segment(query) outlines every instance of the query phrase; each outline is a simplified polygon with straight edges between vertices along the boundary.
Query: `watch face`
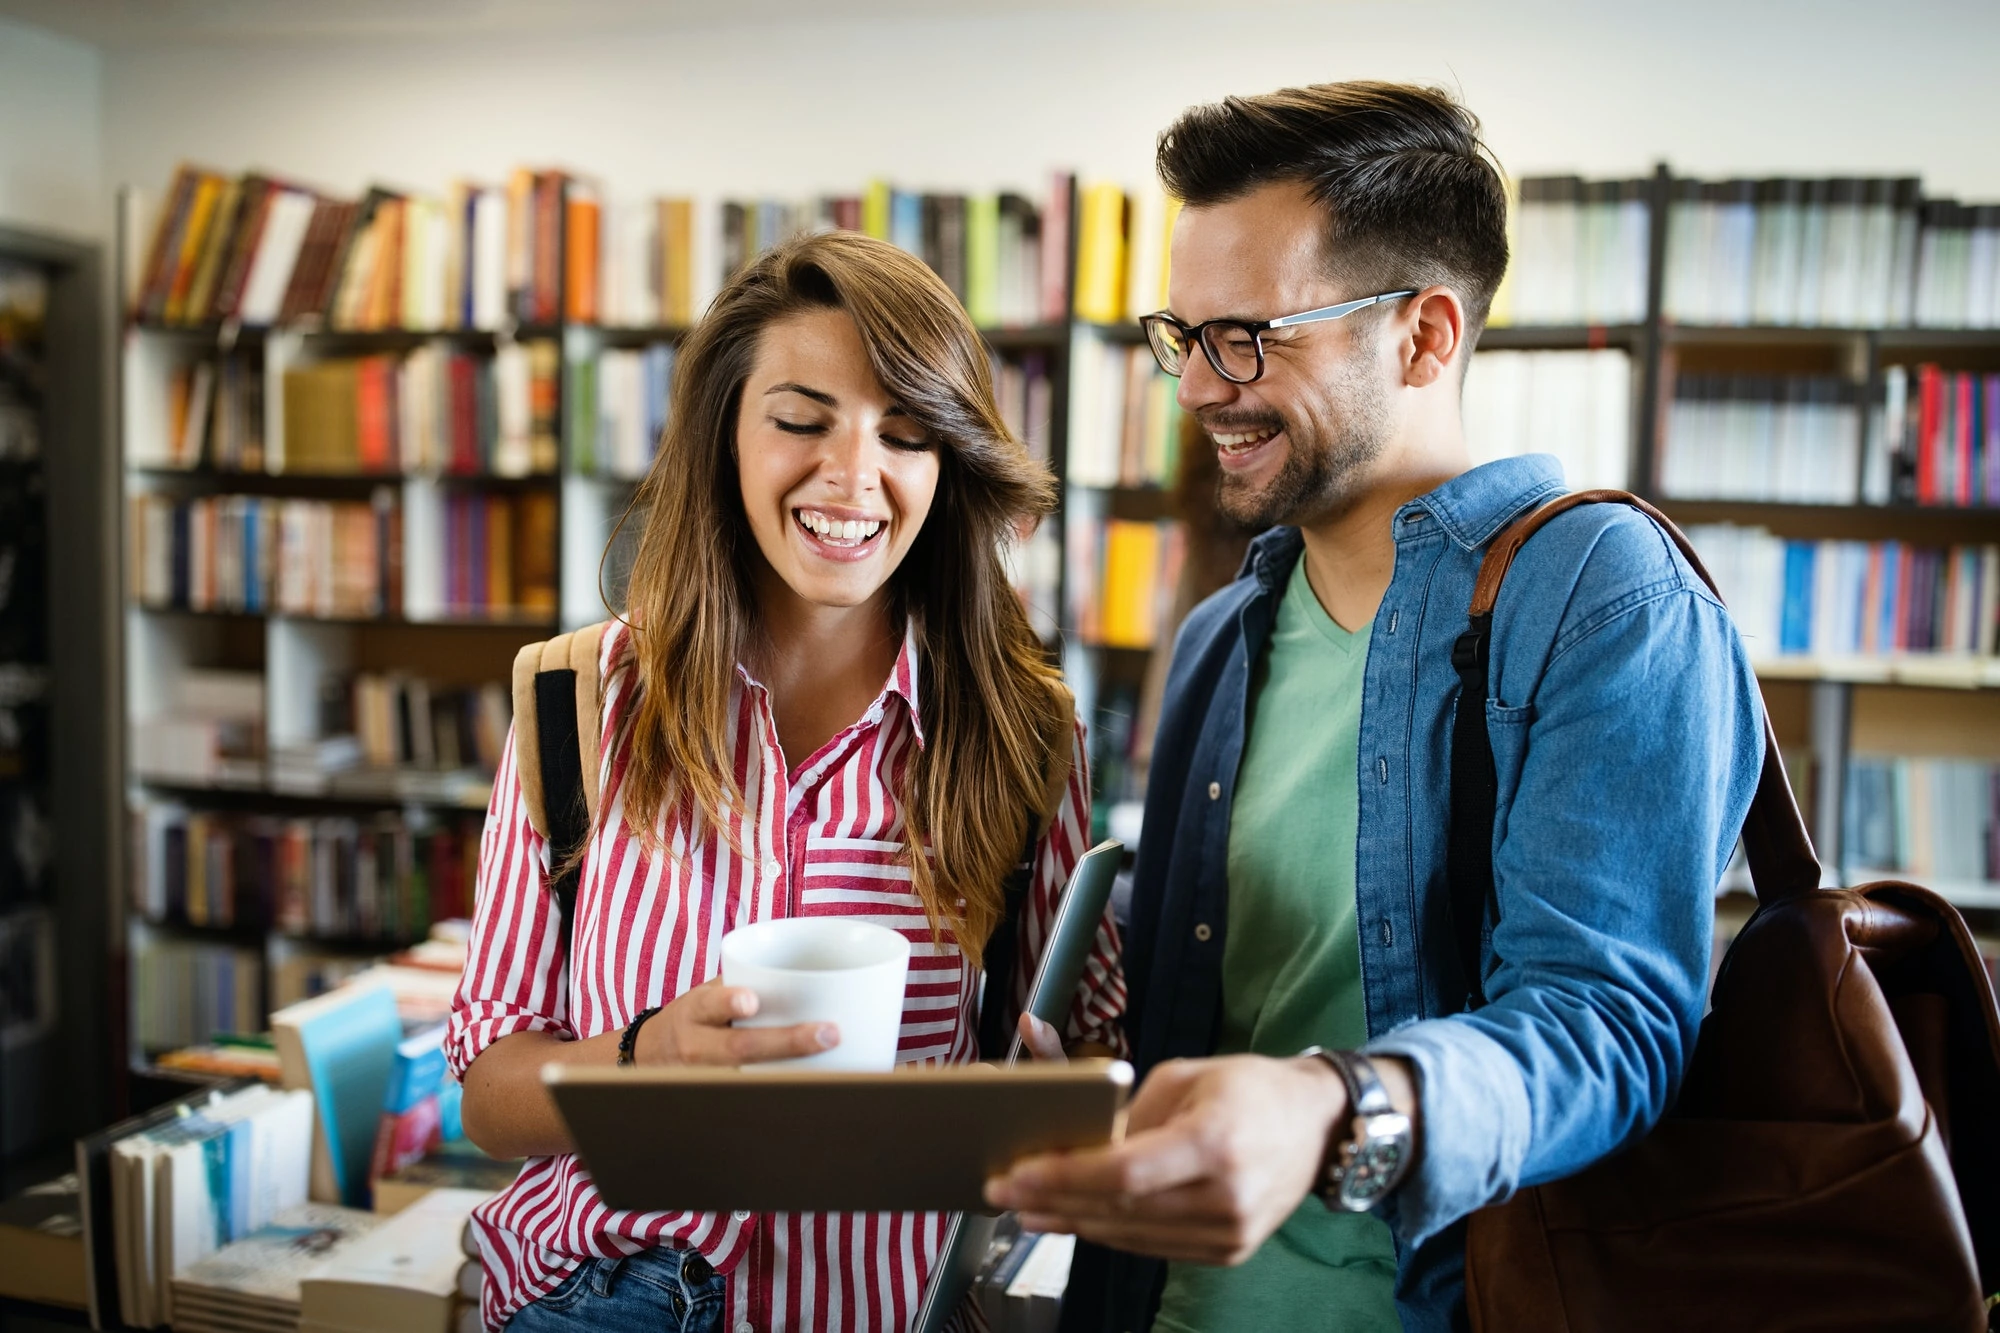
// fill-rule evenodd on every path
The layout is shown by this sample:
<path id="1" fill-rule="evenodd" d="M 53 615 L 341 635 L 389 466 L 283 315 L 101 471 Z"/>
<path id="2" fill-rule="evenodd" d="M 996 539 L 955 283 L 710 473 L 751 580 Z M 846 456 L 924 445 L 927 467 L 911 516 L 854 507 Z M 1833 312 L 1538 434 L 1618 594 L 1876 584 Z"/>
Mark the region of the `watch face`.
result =
<path id="1" fill-rule="evenodd" d="M 1347 1207 L 1359 1210 L 1371 1207 L 1399 1182 L 1405 1165 L 1410 1128 L 1407 1118 L 1400 1115 L 1382 1115 L 1368 1118 L 1359 1124 L 1357 1138 L 1345 1151 L 1339 1191 L 1341 1202 Z"/>

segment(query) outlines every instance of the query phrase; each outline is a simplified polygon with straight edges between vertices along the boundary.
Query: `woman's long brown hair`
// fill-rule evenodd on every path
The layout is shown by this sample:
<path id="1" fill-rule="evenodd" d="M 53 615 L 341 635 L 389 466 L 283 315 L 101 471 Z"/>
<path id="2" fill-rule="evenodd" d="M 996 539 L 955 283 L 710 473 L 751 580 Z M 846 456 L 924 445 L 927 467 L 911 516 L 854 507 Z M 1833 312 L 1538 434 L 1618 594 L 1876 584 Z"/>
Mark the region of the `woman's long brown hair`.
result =
<path id="1" fill-rule="evenodd" d="M 746 800 L 733 779 L 730 700 L 737 667 L 759 630 L 751 576 L 758 551 L 741 500 L 733 448 L 743 388 L 766 330 L 790 314 L 837 308 L 853 319 L 881 386 L 933 439 L 941 459 L 935 499 L 921 531 L 891 581 L 891 615 L 918 627 L 924 745 L 911 755 L 901 796 L 913 886 L 935 931 L 950 928 L 973 965 L 1002 912 L 1002 883 L 1024 845 L 1029 821 L 1040 806 L 1054 746 L 1069 746 L 1059 681 L 1004 574 L 1000 548 L 1017 516 L 1045 516 L 1056 504 L 1055 482 L 1006 429 L 995 405 L 987 352 L 949 288 L 916 258 L 886 243 L 852 233 L 822 233 L 787 242 L 762 256 L 726 287 L 679 349 L 666 431 L 633 507 L 646 515 L 628 586 L 629 648 L 611 668 L 637 690 L 617 738 L 625 823 L 657 853 L 669 817 L 730 836 L 731 817 Z"/>

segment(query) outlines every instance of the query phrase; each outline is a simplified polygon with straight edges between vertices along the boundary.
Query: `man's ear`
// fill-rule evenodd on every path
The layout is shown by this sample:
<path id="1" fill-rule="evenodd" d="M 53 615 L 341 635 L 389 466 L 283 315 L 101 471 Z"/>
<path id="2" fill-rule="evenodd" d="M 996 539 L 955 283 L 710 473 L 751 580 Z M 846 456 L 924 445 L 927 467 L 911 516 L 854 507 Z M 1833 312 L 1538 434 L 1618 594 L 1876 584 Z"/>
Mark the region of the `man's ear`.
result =
<path id="1" fill-rule="evenodd" d="M 1470 353 L 1464 342 L 1466 324 L 1464 307 L 1457 294 L 1444 286 L 1431 286 L 1409 299 L 1404 349 L 1405 383 L 1411 387 L 1426 387 L 1455 372 L 1459 364 Z"/>

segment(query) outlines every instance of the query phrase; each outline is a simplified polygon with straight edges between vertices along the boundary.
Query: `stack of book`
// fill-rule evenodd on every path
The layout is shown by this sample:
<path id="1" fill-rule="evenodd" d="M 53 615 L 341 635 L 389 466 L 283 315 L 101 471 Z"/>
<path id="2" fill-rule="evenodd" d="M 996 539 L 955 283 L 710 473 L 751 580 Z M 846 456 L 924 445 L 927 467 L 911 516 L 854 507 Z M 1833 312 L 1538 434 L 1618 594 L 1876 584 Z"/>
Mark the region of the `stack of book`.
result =
<path id="1" fill-rule="evenodd" d="M 470 916 L 480 825 L 474 815 L 435 815 L 418 808 L 369 816 L 323 815 L 310 818 L 196 811 L 168 801 L 142 804 L 135 813 L 131 884 L 134 909 L 149 922 L 224 928 L 277 929 L 294 936 L 395 943 L 423 939 L 433 922 Z M 243 1030 L 234 1022 L 210 1024 L 213 1031 Z"/>
<path id="2" fill-rule="evenodd" d="M 135 723 L 132 734 L 134 772 L 149 780 L 204 786 L 256 786 L 264 778 L 265 682 L 261 673 L 190 668 L 176 676 L 163 712 Z"/>
<path id="3" fill-rule="evenodd" d="M 424 474 L 521 476 L 554 474 L 558 456 L 556 410 L 560 356 L 554 340 L 505 341 L 490 355 L 432 343 L 402 355 L 383 354 L 308 362 L 286 370 L 284 378 L 285 427 L 283 472 L 310 474 Z"/>
<path id="4" fill-rule="evenodd" d="M 1860 386 L 1833 376 L 1770 376 L 1685 374 L 1677 377 L 1665 420 L 1657 467 L 1661 492 L 1669 498 L 1840 505 L 1861 501 L 1863 417 Z"/>
<path id="5" fill-rule="evenodd" d="M 1903 326 L 1913 322 L 1923 219 L 1918 179 L 1674 181 L 1668 224 L 1664 309 L 1668 318 L 1693 324 L 1855 327 Z"/>
<path id="6" fill-rule="evenodd" d="M 146 1328 L 173 1321 L 178 1326 L 176 1274 L 227 1245 L 250 1235 L 305 1199 L 314 1119 L 311 1097 L 258 1084 L 214 1099 L 198 1110 L 120 1138 L 110 1146 L 109 1174 L 121 1316 L 125 1323 Z"/>
<path id="7" fill-rule="evenodd" d="M 383 1221 L 368 1211 L 320 1203 L 303 1203 L 279 1212 L 268 1224 L 173 1276 L 174 1333 L 295 1333 L 301 1326 L 302 1282 L 338 1267 Z"/>
<path id="8" fill-rule="evenodd" d="M 1176 400 L 1177 381 L 1161 372 L 1150 348 L 1094 339 L 1077 339 L 1071 365 L 1070 432 L 1066 479 L 1072 485 L 1092 487 L 1168 486 L 1172 483 L 1178 464 L 1181 410 Z"/>
<path id="9" fill-rule="evenodd" d="M 1615 349 L 1584 351 L 1478 351 L 1468 368 L 1461 406 L 1467 442 L 1474 463 L 1527 453 L 1554 454 L 1562 464 L 1568 486 L 1579 489 L 1598 487 L 1628 488 L 1630 480 L 1630 444 L 1634 422 L 1632 361 L 1628 353 Z"/>
<path id="10" fill-rule="evenodd" d="M 1693 525 L 1687 532 L 1717 582 L 1753 658 L 1799 653 L 1823 657 L 1908 653 L 1936 653 L 1990 656 L 2000 651 L 2000 546 L 1931 547 L 1888 542 L 1784 540 L 1760 528 L 1725 525 Z"/>
<path id="11" fill-rule="evenodd" d="M 1586 181 L 1573 177 L 1521 178 L 1516 190 L 1510 270 L 1503 292 L 1496 295 L 1491 325 L 1637 324 L 1646 318 L 1651 213 L 1648 198 L 1653 183 L 1645 179 Z"/>
<path id="12" fill-rule="evenodd" d="M 1030 352 L 1012 359 L 995 356 L 991 359 L 996 400 L 1003 419 L 1011 433 L 1026 445 L 1030 456 L 1043 463 L 1050 463 L 1053 437 L 1053 392 L 1048 359 L 1044 352 Z"/>
<path id="13" fill-rule="evenodd" d="M 1185 534 L 1178 523 L 1089 518 L 1079 515 L 1072 519 L 1068 536 L 1073 623 L 1082 642 L 1105 647 L 1142 649 L 1154 647 L 1170 613 L 1185 555 Z"/>
<path id="14" fill-rule="evenodd" d="M 88 1295 L 79 1177 L 73 1172 L 43 1181 L 0 1203 L 0 1298 L 86 1310 Z"/>
<path id="15" fill-rule="evenodd" d="M 1931 363 L 1910 368 L 1893 364 L 1884 369 L 1885 400 L 1883 422 L 1885 450 L 1894 468 L 1896 498 L 1923 504 L 1962 506 L 2000 506 L 2000 375 L 1946 371 Z"/>
<path id="16" fill-rule="evenodd" d="M 357 1243 L 300 1278 L 298 1333 L 456 1333 L 479 1328 L 478 1306 L 482 1281 L 481 1262 L 467 1244 L 470 1211 L 490 1196 L 479 1190 L 435 1189 L 381 1222 Z"/>
<path id="17" fill-rule="evenodd" d="M 1956 884 L 2000 882 L 2000 765 L 1981 760 L 1854 755 L 1849 758 L 1843 796 L 1842 854 L 1851 880 L 1888 876 L 1908 876 L 1918 881 Z"/>
<path id="18" fill-rule="evenodd" d="M 177 498 L 153 493 L 131 497 L 128 531 L 129 584 L 141 605 L 159 609 L 268 613 L 331 618 L 370 618 L 399 612 L 403 592 L 400 575 L 401 512 L 393 490 L 384 487 L 369 501 L 331 501 L 224 495 Z"/>

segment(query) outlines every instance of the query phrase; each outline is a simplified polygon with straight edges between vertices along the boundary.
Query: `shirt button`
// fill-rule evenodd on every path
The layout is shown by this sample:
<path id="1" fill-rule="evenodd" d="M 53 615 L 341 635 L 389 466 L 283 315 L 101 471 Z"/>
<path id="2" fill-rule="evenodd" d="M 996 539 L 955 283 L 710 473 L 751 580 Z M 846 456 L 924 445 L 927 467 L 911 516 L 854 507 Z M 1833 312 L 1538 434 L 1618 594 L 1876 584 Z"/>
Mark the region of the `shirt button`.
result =
<path id="1" fill-rule="evenodd" d="M 1196 925 L 1193 932 L 1197 941 L 1206 942 L 1210 940 L 1213 932 L 1209 924 L 1204 922 Z"/>
<path id="2" fill-rule="evenodd" d="M 754 1327 L 749 1320 L 741 1320 L 734 1327 L 734 1333 L 755 1333 Z"/>
<path id="3" fill-rule="evenodd" d="M 735 1220 L 739 1222 L 749 1221 L 753 1214 L 747 1210 L 736 1210 L 732 1215 Z"/>
<path id="4" fill-rule="evenodd" d="M 1211 800 L 1219 799 L 1221 792 L 1221 788 L 1219 782 L 1212 781 L 1208 787 L 1208 795 Z"/>
<path id="5" fill-rule="evenodd" d="M 775 877 L 781 873 L 782 868 L 779 862 L 775 859 L 769 859 L 764 863 L 763 870 L 766 876 Z"/>

